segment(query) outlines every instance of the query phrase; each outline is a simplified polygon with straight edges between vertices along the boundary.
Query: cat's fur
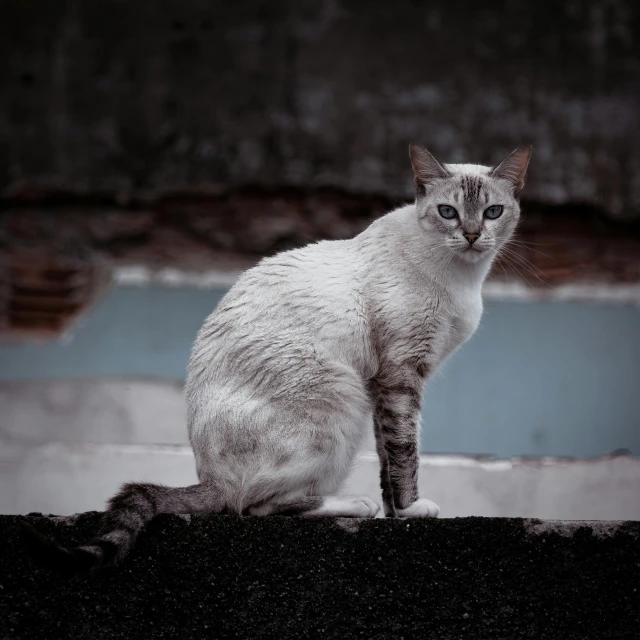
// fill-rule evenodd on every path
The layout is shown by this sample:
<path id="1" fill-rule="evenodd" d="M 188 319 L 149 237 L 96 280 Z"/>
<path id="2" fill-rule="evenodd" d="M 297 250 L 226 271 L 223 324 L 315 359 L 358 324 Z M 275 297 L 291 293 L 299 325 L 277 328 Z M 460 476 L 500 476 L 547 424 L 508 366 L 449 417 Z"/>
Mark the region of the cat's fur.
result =
<path id="1" fill-rule="evenodd" d="M 476 165 L 441 165 L 425 150 L 413 144 L 410 150 L 417 196 L 415 203 L 390 212 L 351 240 L 320 242 L 268 258 L 242 275 L 204 324 L 193 346 L 186 388 L 189 436 L 195 455 L 200 484 L 183 489 L 147 484 L 126 484 L 110 502 L 98 537 L 87 545 L 68 551 L 37 538 L 59 561 L 87 567 L 115 562 L 122 558 L 148 520 L 161 513 L 299 514 L 374 517 L 380 508 L 368 498 L 337 497 L 336 492 L 347 475 L 364 433 L 374 429 L 380 461 L 384 508 L 386 516 L 437 517 L 438 505 L 417 496 L 418 438 L 421 399 L 425 383 L 437 367 L 476 330 L 482 313 L 481 286 L 496 255 L 512 234 L 519 219 L 519 194 L 523 187 L 531 149 L 519 148 L 496 168 Z M 501 218 L 486 220 L 482 213 L 494 203 L 505 207 Z M 459 211 L 458 219 L 444 220 L 437 208 L 446 203 Z"/>

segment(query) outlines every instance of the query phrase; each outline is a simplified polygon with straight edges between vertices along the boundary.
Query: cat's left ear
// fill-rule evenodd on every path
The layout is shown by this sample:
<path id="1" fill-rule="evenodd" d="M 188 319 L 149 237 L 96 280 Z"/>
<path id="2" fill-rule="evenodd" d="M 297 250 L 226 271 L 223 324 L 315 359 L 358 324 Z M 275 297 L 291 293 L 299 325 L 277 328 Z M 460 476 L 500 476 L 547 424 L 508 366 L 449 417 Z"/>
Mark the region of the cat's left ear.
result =
<path id="1" fill-rule="evenodd" d="M 524 146 L 516 149 L 504 160 L 490 172 L 490 177 L 506 180 L 512 184 L 516 196 L 519 196 L 525 185 L 526 173 L 532 151 L 532 146 Z"/>

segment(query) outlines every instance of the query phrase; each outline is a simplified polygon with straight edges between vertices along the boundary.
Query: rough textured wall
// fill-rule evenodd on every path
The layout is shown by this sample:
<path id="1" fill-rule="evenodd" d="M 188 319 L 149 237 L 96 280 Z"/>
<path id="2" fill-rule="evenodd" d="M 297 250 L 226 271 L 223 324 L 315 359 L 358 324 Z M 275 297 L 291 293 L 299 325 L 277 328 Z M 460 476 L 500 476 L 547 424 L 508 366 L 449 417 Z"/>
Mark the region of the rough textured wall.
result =
<path id="1" fill-rule="evenodd" d="M 63 578 L 34 567 L 19 548 L 17 518 L 0 517 L 0 533 L 4 542 L 0 549 L 0 637 L 9 639 L 46 638 L 118 639 L 287 638 L 447 639 L 572 640 L 636 638 L 640 622 L 640 523 L 571 523 L 471 518 L 433 521 L 260 518 L 164 516 L 153 522 L 128 559 L 119 569 L 90 579 Z M 34 526 L 65 544 L 85 542 L 96 530 L 98 513 L 69 518 L 29 518 Z"/>
<path id="2" fill-rule="evenodd" d="M 535 153 L 528 198 L 550 204 L 578 203 L 596 206 L 618 217 L 640 216 L 640 45 L 637 36 L 640 19 L 640 5 L 632 0 L 579 0 L 473 3 L 457 0 L 422 3 L 409 0 L 291 0 L 219 2 L 177 0 L 125 2 L 119 0 L 26 2 L 7 0 L 0 5 L 0 191 L 6 196 L 54 190 L 113 195 L 120 201 L 178 191 L 217 191 L 241 185 L 304 186 L 330 185 L 399 199 L 411 194 L 406 145 L 413 140 L 429 145 L 445 161 L 495 162 L 518 143 L 533 142 Z"/>

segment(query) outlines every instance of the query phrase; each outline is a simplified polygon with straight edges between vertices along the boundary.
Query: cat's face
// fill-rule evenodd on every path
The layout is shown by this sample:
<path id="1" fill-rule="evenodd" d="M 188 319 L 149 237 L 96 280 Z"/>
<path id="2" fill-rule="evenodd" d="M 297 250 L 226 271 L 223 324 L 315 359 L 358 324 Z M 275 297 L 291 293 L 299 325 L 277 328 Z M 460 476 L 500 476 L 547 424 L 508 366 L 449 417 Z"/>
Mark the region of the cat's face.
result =
<path id="1" fill-rule="evenodd" d="M 519 148 L 495 168 L 477 165 L 460 164 L 442 165 L 426 150 L 413 144 L 410 150 L 417 192 L 416 206 L 420 227 L 425 231 L 430 249 L 444 255 L 450 254 L 466 262 L 471 263 L 494 257 L 512 235 L 520 216 L 519 195 L 524 185 L 525 175 L 531 152 L 529 147 Z"/>

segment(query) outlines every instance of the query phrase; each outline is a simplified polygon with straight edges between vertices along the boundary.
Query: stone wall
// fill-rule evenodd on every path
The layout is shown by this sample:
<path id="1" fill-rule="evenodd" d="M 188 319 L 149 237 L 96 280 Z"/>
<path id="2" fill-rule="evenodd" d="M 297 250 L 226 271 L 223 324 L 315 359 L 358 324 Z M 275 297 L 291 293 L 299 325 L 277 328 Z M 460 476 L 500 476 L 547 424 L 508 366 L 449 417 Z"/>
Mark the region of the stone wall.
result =
<path id="1" fill-rule="evenodd" d="M 423 142 L 445 161 L 495 162 L 519 143 L 533 143 L 535 150 L 527 198 L 545 204 L 581 204 L 624 219 L 640 216 L 640 51 L 637 37 L 640 6 L 631 0 L 600 0 L 470 3 L 460 0 L 428 2 L 369 0 L 289 0 L 213 3 L 203 0 L 128 3 L 112 0 L 85 3 L 53 0 L 35 7 L 20 0 L 7 0 L 0 8 L 0 189 L 5 198 L 28 198 L 55 193 L 83 194 L 124 203 L 176 192 L 217 192 L 246 185 L 314 187 L 331 186 L 349 191 L 403 199 L 412 194 L 406 149 L 410 141 Z"/>

